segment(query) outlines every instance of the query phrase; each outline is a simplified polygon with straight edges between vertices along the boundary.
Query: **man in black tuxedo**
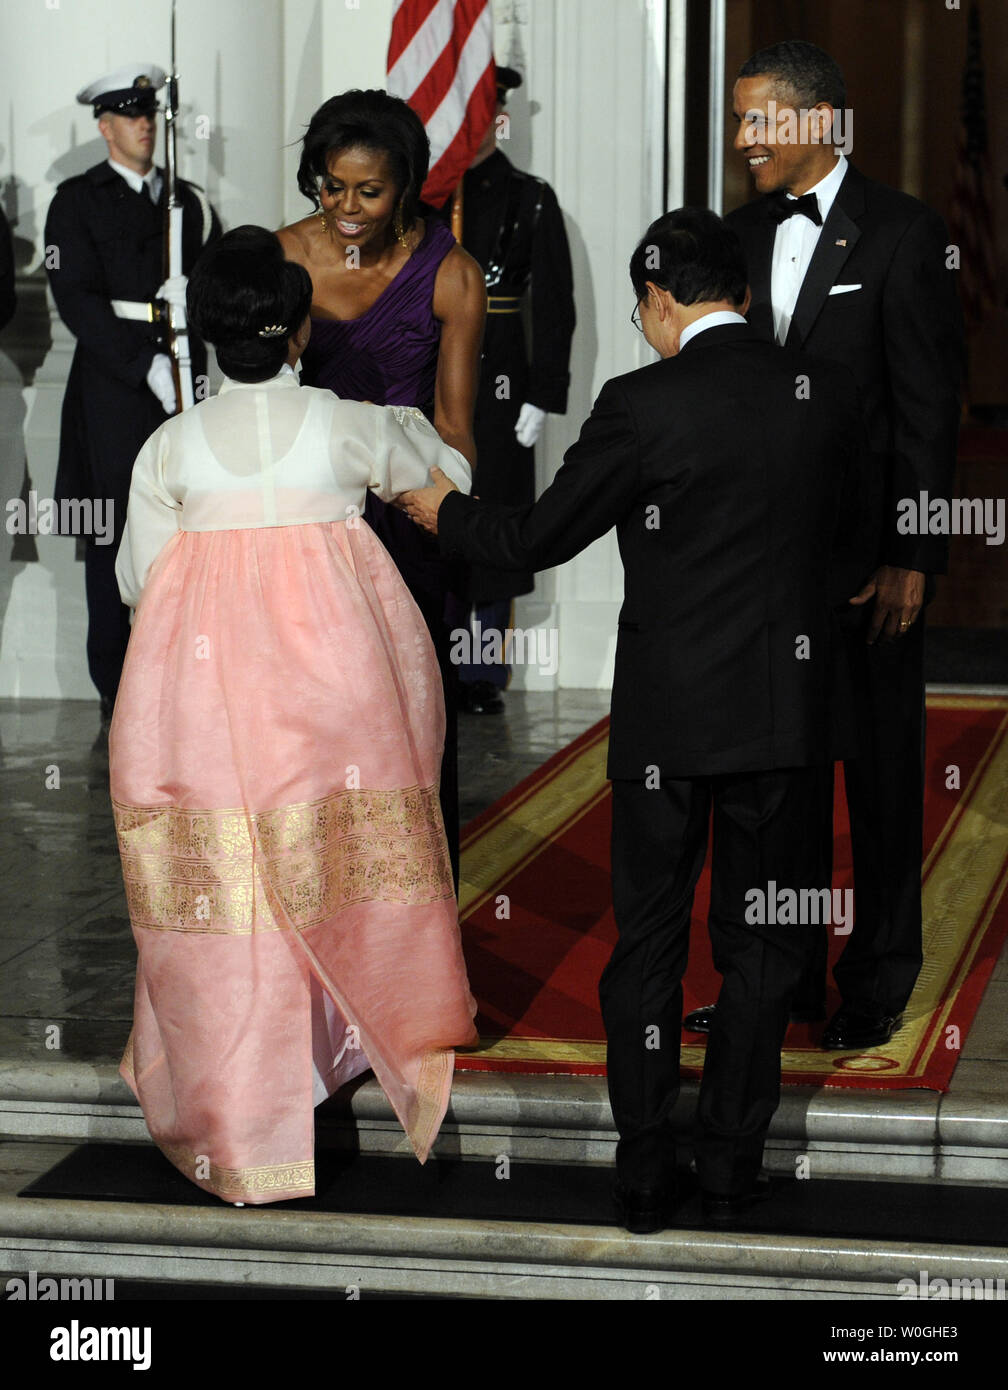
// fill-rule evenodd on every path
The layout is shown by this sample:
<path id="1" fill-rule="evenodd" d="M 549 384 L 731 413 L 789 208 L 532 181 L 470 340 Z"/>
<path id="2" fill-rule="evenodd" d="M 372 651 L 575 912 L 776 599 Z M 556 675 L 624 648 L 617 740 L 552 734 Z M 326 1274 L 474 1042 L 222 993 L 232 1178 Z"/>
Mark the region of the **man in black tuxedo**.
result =
<path id="1" fill-rule="evenodd" d="M 413 519 L 438 533 L 444 553 L 503 568 L 541 570 L 564 562 L 616 524 L 626 579 L 615 665 L 608 772 L 613 784 L 612 881 L 619 940 L 599 986 L 607 1035 L 609 1091 L 619 1134 L 617 1200 L 629 1230 L 660 1230 L 674 1198 L 673 1108 L 678 1094 L 682 990 L 692 898 L 704 860 L 713 812 L 713 876 L 709 929 L 723 986 L 703 1072 L 695 1153 L 708 1220 L 727 1223 L 767 1189 L 760 1175 L 765 1134 L 779 1098 L 780 1054 L 790 995 L 807 956 L 808 926 L 767 924 L 751 905 L 773 883 L 812 890 L 818 862 L 811 818 L 828 742 L 831 602 L 845 602 L 863 580 L 870 558 L 851 552 L 840 566 L 836 535 L 849 530 L 850 476 L 859 464 L 862 428 L 854 383 L 846 370 L 761 343 L 740 314 L 747 300 L 745 267 L 737 238 L 707 210 L 681 209 L 652 224 L 630 261 L 640 327 L 664 360 L 608 382 L 552 484 L 532 507 L 480 503 L 453 491 L 446 480 L 403 499 Z"/>
<path id="2" fill-rule="evenodd" d="M 833 973 L 844 1003 L 824 1030 L 825 1049 L 859 1049 L 887 1042 L 898 1025 L 922 964 L 921 883 L 924 769 L 924 608 L 948 562 L 946 537 L 899 533 L 896 516 L 900 498 L 949 497 L 954 475 L 962 352 L 961 316 L 952 272 L 946 268 L 947 236 L 941 218 L 916 199 L 866 178 L 836 150 L 838 133 L 853 129 L 843 76 L 830 56 L 812 44 L 794 40 L 763 50 L 743 64 L 734 91 L 736 144 L 762 197 L 727 217 L 746 250 L 751 294 L 749 323 L 760 338 L 845 364 L 858 382 L 872 459 L 871 492 L 880 542 L 871 581 L 860 596 L 859 621 L 845 629 L 858 738 L 857 757 L 844 761 L 855 879 L 856 922 Z M 799 1017 L 824 1017 L 827 937 L 821 932 L 815 958 L 795 997 Z M 824 782 L 819 815 L 825 864 L 832 863 L 832 770 Z M 688 1029 L 710 1018 L 708 1008 L 686 1017 Z"/>

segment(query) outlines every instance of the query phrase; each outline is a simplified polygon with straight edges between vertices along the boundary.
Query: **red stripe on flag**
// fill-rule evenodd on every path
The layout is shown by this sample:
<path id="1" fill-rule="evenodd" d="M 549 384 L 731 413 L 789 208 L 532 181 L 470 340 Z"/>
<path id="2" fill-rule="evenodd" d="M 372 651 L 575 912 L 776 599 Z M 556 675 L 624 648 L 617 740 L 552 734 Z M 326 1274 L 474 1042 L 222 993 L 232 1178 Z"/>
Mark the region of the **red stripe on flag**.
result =
<path id="1" fill-rule="evenodd" d="M 453 14 L 453 28 L 451 38 L 427 73 L 407 98 L 409 104 L 426 124 L 453 86 L 460 56 L 474 24 L 486 6 L 486 0 L 457 0 Z"/>
<path id="2" fill-rule="evenodd" d="M 417 113 L 426 124 L 451 89 L 456 75 L 458 52 L 452 45 L 448 45 L 442 51 L 438 58 L 408 99 L 408 103 Z"/>
<path id="3" fill-rule="evenodd" d="M 390 71 L 441 0 L 400 0 L 393 17 L 387 61 L 387 71 Z"/>
<path id="4" fill-rule="evenodd" d="M 457 134 L 430 171 L 421 193 L 422 199 L 434 207 L 441 207 L 467 170 L 488 127 L 494 118 L 496 107 L 496 78 L 495 65 L 492 59 L 483 72 L 470 97 L 463 122 Z"/>

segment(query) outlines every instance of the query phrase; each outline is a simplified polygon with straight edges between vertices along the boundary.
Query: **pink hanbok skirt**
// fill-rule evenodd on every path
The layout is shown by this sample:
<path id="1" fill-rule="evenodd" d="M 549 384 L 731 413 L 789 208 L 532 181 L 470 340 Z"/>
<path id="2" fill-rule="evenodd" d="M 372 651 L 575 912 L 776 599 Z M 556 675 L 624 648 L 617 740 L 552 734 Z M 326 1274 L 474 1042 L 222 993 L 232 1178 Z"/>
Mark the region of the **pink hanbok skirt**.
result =
<path id="1" fill-rule="evenodd" d="M 180 532 L 157 557 L 136 613 L 109 738 L 111 792 L 129 910 L 138 953 L 134 1022 L 120 1070 L 140 1101 L 151 1135 L 170 1160 L 196 1184 L 232 1202 L 263 1203 L 314 1194 L 313 1105 L 357 1074 L 373 1069 L 421 1162 L 429 1153 L 448 1104 L 456 1047 L 477 1041 L 437 787 L 445 726 L 441 681 L 429 632 L 391 559 L 365 523 L 353 521 L 212 532 Z"/>

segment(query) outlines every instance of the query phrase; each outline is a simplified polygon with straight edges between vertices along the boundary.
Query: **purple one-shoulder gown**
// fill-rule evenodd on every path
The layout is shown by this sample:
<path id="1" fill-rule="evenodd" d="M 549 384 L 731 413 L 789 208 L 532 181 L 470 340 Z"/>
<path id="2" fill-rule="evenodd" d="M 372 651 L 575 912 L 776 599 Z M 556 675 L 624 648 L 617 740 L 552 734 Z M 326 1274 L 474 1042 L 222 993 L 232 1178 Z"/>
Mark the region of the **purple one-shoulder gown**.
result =
<path id="1" fill-rule="evenodd" d="M 419 407 L 432 421 L 441 326 L 433 313 L 434 280 L 441 262 L 456 243 L 449 227 L 428 217 L 423 238 L 394 279 L 365 313 L 350 321 L 312 317 L 312 336 L 301 360 L 301 383 L 332 390 L 341 398 Z M 388 549 L 425 619 L 437 653 L 445 690 L 446 732 L 441 781 L 441 804 L 457 888 L 458 878 L 457 672 L 449 660 L 449 641 L 444 619 L 445 601 L 457 569 L 441 557 L 437 543 L 399 511 L 369 494 L 364 516 Z"/>

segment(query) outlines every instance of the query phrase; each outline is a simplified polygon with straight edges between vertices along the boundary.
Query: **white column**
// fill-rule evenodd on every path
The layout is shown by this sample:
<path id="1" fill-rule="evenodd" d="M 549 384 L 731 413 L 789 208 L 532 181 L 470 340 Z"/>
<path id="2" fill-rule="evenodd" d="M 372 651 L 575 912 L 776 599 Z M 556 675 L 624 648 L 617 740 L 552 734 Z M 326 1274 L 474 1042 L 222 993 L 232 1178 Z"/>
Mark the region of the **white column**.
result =
<path id="1" fill-rule="evenodd" d="M 645 0 L 555 0 L 555 4 L 507 6 L 512 23 L 498 27 L 508 46 L 500 61 L 525 69 L 525 86 L 509 100 L 516 162 L 551 182 L 562 208 L 571 249 L 577 318 L 571 363 L 571 387 L 566 417 L 549 417 L 537 452 L 540 490 L 552 479 L 605 380 L 654 360 L 654 355 L 630 321 L 633 299 L 628 270 L 630 254 L 648 224 L 665 210 L 662 180 L 665 123 L 664 84 L 667 43 L 663 4 Z M 516 626 L 557 626 L 559 633 L 559 672 L 552 678 L 533 668 L 517 668 L 513 684 L 520 688 L 605 688 L 611 684 L 618 612 L 624 584 L 614 531 L 562 568 L 537 578 L 536 595 L 516 603 Z"/>

